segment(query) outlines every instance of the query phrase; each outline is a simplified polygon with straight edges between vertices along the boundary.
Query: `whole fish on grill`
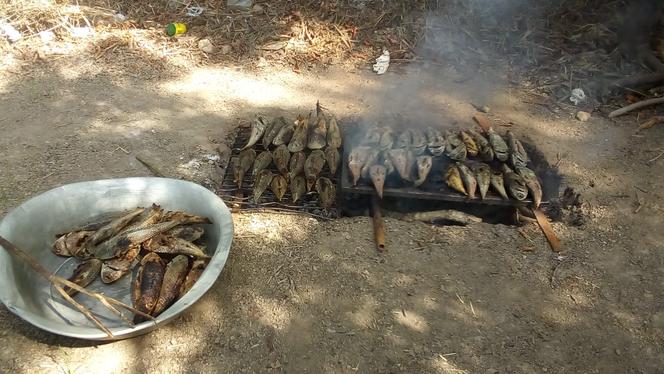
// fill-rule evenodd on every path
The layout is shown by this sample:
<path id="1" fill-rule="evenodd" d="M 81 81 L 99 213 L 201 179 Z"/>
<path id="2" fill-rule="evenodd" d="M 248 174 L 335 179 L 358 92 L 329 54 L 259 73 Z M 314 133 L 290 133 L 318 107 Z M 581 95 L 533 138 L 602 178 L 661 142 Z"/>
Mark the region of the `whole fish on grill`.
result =
<path id="1" fill-rule="evenodd" d="M 387 152 L 383 152 L 382 159 L 383 157 L 383 165 L 385 166 L 386 172 L 386 176 L 390 175 L 396 171 L 396 169 L 392 161 Z"/>
<path id="2" fill-rule="evenodd" d="M 72 276 L 68 280 L 84 288 L 95 280 L 99 274 L 101 269 L 102 263 L 100 260 L 93 258 L 79 264 L 75 269 Z M 64 291 L 71 296 L 75 295 L 78 291 L 68 287 L 64 287 Z"/>
<path id="3" fill-rule="evenodd" d="M 514 198 L 520 201 L 525 200 L 528 194 L 528 188 L 523 178 L 519 175 L 513 171 L 505 164 L 501 165 L 503 166 L 504 181 L 508 191 Z"/>
<path id="4" fill-rule="evenodd" d="M 365 179 L 369 179 L 369 169 L 370 167 L 378 162 L 380 154 L 380 150 L 376 148 L 372 148 L 368 153 L 367 159 L 362 167 L 361 172 L 361 177 Z"/>
<path id="5" fill-rule="evenodd" d="M 378 164 L 376 165 L 372 165 L 369 170 L 369 174 L 373 185 L 379 197 L 382 198 L 383 194 L 384 186 L 385 179 L 387 174 L 386 171 L 386 166 Z"/>
<path id="6" fill-rule="evenodd" d="M 183 255 L 178 255 L 169 262 L 166 266 L 158 298 L 152 314 L 153 316 L 157 316 L 165 310 L 178 298 L 182 284 L 187 276 L 188 271 L 189 261 L 187 257 Z"/>
<path id="7" fill-rule="evenodd" d="M 360 144 L 362 146 L 371 146 L 371 147 L 375 146 L 379 144 L 381 139 L 381 133 L 380 131 L 377 127 L 373 126 L 368 128 L 367 128 L 363 138 Z"/>
<path id="8" fill-rule="evenodd" d="M 285 176 L 280 175 L 276 175 L 272 180 L 270 186 L 272 191 L 276 197 L 278 201 L 282 201 L 283 197 L 288 189 L 288 182 Z"/>
<path id="9" fill-rule="evenodd" d="M 132 302 L 134 308 L 146 314 L 151 315 L 157 303 L 163 282 L 166 265 L 165 261 L 161 257 L 155 253 L 149 253 L 140 261 L 140 266 L 132 285 L 131 294 Z M 142 322 L 146 319 L 138 314 L 134 318 L 134 323 L 138 323 Z"/>
<path id="10" fill-rule="evenodd" d="M 143 243 L 143 247 L 146 251 L 163 254 L 170 254 L 185 255 L 198 258 L 207 258 L 209 257 L 205 252 L 203 248 L 183 239 L 169 235 L 159 235 L 150 239 Z"/>
<path id="11" fill-rule="evenodd" d="M 413 170 L 417 168 L 416 161 L 416 157 L 414 152 L 410 149 L 408 149 L 406 153 L 406 168 L 405 172 L 409 177 L 408 181 L 414 181 L 414 176 L 415 172 Z"/>
<path id="12" fill-rule="evenodd" d="M 353 186 L 357 185 L 357 183 L 360 178 L 361 174 L 361 170 L 364 165 L 366 161 L 370 151 L 373 148 L 366 146 L 360 146 L 352 149 L 348 157 L 348 165 L 351 173 L 352 181 Z"/>
<path id="13" fill-rule="evenodd" d="M 507 144 L 502 137 L 495 132 L 492 128 L 489 128 L 487 132 L 488 136 L 489 143 L 490 143 L 493 149 L 495 157 L 499 160 L 503 162 L 507 161 L 509 154 L 509 149 Z"/>
<path id="14" fill-rule="evenodd" d="M 272 143 L 283 127 L 287 125 L 287 123 L 284 117 L 276 117 L 267 128 L 263 136 L 262 143 L 264 148 L 267 149 Z"/>
<path id="15" fill-rule="evenodd" d="M 144 212 L 146 208 L 137 208 L 125 215 L 117 218 L 113 220 L 108 224 L 99 229 L 89 236 L 79 251 L 76 252 L 76 257 L 83 259 L 87 259 L 91 257 L 96 245 L 109 238 L 115 235 L 125 228 L 132 220 Z"/>
<path id="16" fill-rule="evenodd" d="M 303 174 L 304 170 L 304 166 L 306 159 L 306 155 L 302 152 L 297 152 L 292 154 L 289 162 L 289 171 L 288 175 L 290 180 L 299 175 Z"/>
<path id="17" fill-rule="evenodd" d="M 206 262 L 203 260 L 194 260 L 191 268 L 188 272 L 185 278 L 180 287 L 178 299 L 183 297 L 193 286 L 200 277 L 204 271 L 206 267 Z"/>
<path id="18" fill-rule="evenodd" d="M 333 118 L 331 118 L 328 125 L 327 138 L 327 142 L 328 146 L 335 148 L 340 148 L 342 144 L 342 139 L 341 132 L 338 126 L 337 121 Z"/>
<path id="19" fill-rule="evenodd" d="M 533 198 L 534 208 L 536 209 L 540 206 L 542 199 L 543 194 L 541 185 L 536 174 L 530 169 L 526 167 L 518 167 L 516 170 L 519 176 L 521 176 L 529 190 Z"/>
<path id="20" fill-rule="evenodd" d="M 415 128 L 411 130 L 411 148 L 416 155 L 421 155 L 426 150 L 427 146 L 427 138 L 424 132 L 421 129 Z"/>
<path id="21" fill-rule="evenodd" d="M 316 190 L 320 198 L 322 207 L 327 210 L 328 210 L 333 206 L 336 199 L 336 188 L 329 178 L 324 177 L 320 177 L 316 182 Z"/>
<path id="22" fill-rule="evenodd" d="M 320 150 L 313 150 L 306 160 L 304 169 L 307 186 L 307 191 L 311 191 L 315 183 L 325 164 L 325 154 Z"/>
<path id="23" fill-rule="evenodd" d="M 476 131 L 472 129 L 465 130 L 473 139 L 477 145 L 478 149 L 478 154 L 480 159 L 488 162 L 494 160 L 494 152 L 492 147 L 488 140 L 482 135 Z"/>
<path id="24" fill-rule="evenodd" d="M 308 138 L 309 117 L 306 117 L 299 115 L 295 127 L 295 129 L 288 145 L 288 150 L 293 153 L 298 152 L 304 150 L 308 142 L 307 136 Z"/>
<path id="25" fill-rule="evenodd" d="M 423 155 L 416 158 L 417 172 L 418 177 L 414 182 L 414 186 L 417 187 L 421 186 L 425 181 L 431 170 L 433 161 L 431 156 L 427 155 Z"/>
<path id="26" fill-rule="evenodd" d="M 475 194 L 477 187 L 477 181 L 472 171 L 465 164 L 457 162 L 457 167 L 459 170 L 465 189 L 467 193 L 468 197 L 472 199 L 475 198 Z"/>
<path id="27" fill-rule="evenodd" d="M 483 163 L 476 163 L 472 165 L 472 169 L 476 178 L 478 187 L 480 194 L 481 200 L 485 199 L 491 182 L 491 169 L 487 164 Z"/>
<path id="28" fill-rule="evenodd" d="M 512 132 L 508 130 L 506 133 L 507 142 L 510 150 L 509 158 L 511 163 L 514 168 L 525 168 L 529 160 L 527 153 L 524 148 L 522 143 L 517 139 Z"/>
<path id="29" fill-rule="evenodd" d="M 474 157 L 478 155 L 478 146 L 472 137 L 467 133 L 461 130 L 460 135 L 460 136 L 466 148 L 467 154 L 469 156 Z"/>
<path id="30" fill-rule="evenodd" d="M 264 192 L 270 184 L 274 176 L 274 174 L 269 170 L 262 170 L 258 175 L 255 180 L 253 188 L 253 192 L 254 202 L 258 203 L 260 198 Z"/>
<path id="31" fill-rule="evenodd" d="M 247 143 L 241 150 L 245 150 L 251 147 L 259 141 L 269 124 L 269 121 L 260 115 L 253 121 L 252 125 L 251 134 L 249 139 Z"/>
<path id="32" fill-rule="evenodd" d="M 295 123 L 290 123 L 290 122 L 283 125 L 279 130 L 279 131 L 272 141 L 273 146 L 278 146 L 289 143 L 295 131 L 296 125 Z"/>
<path id="33" fill-rule="evenodd" d="M 430 127 L 426 129 L 427 144 L 427 148 L 433 156 L 440 156 L 444 153 L 445 149 L 445 139 L 442 132 L 440 130 Z"/>
<path id="34" fill-rule="evenodd" d="M 293 203 L 297 202 L 298 200 L 306 194 L 306 180 L 301 174 L 292 178 L 290 182 L 290 187 L 291 195 Z"/>
<path id="35" fill-rule="evenodd" d="M 402 179 L 408 181 L 412 180 L 409 172 L 411 168 L 409 167 L 408 163 L 410 159 L 408 150 L 404 148 L 391 149 L 393 150 L 388 151 L 388 155 L 392 163 Z"/>
<path id="36" fill-rule="evenodd" d="M 335 175 L 341 159 L 338 149 L 328 145 L 324 151 L 326 161 L 331 175 L 333 176 Z"/>
<path id="37" fill-rule="evenodd" d="M 117 258 L 110 259 L 103 262 L 101 269 L 101 278 L 102 282 L 108 284 L 116 281 L 126 274 L 130 272 L 133 264 L 139 253 L 141 248 L 141 244 L 137 244 L 131 246 L 125 254 Z"/>
<path id="38" fill-rule="evenodd" d="M 272 157 L 275 164 L 279 172 L 284 176 L 288 175 L 288 166 L 291 155 L 286 145 L 281 145 L 272 151 Z"/>
<path id="39" fill-rule="evenodd" d="M 67 257 L 76 256 L 78 252 L 83 246 L 87 240 L 95 231 L 75 231 L 65 234 L 61 235 L 54 243 L 51 248 L 53 253 L 59 256 Z"/>
<path id="40" fill-rule="evenodd" d="M 202 237 L 204 233 L 204 228 L 197 226 L 179 226 L 166 232 L 167 235 L 170 235 L 190 242 L 194 242 Z"/>
<path id="41" fill-rule="evenodd" d="M 263 151 L 257 156 L 254 162 L 252 172 L 252 174 L 254 177 L 262 170 L 268 167 L 272 163 L 273 157 L 271 152 L 267 151 Z"/>
<path id="42" fill-rule="evenodd" d="M 492 188 L 500 195 L 502 199 L 507 200 L 509 199 L 504 184 L 504 177 L 501 171 L 491 171 L 490 183 Z"/>
<path id="43" fill-rule="evenodd" d="M 413 136 L 412 138 L 412 133 L 410 129 L 406 129 L 401 132 L 397 137 L 395 148 L 410 148 L 412 144 Z"/>
<path id="44" fill-rule="evenodd" d="M 315 124 L 309 129 L 307 148 L 314 150 L 317 149 L 321 149 L 326 146 L 327 142 L 327 127 L 326 122 L 324 116 L 320 115 L 316 120 Z"/>
<path id="45" fill-rule="evenodd" d="M 252 149 L 246 149 L 239 153 L 233 172 L 234 174 L 234 181 L 237 183 L 238 189 L 242 189 L 242 183 L 246 174 L 250 169 L 256 157 L 256 152 Z"/>
<path id="46" fill-rule="evenodd" d="M 125 231 L 101 243 L 94 248 L 92 253 L 95 258 L 105 260 L 117 257 L 122 256 L 133 246 L 141 243 L 157 235 L 167 231 L 183 223 L 183 219 L 176 219 L 171 221 L 163 222 L 143 228 Z"/>
<path id="47" fill-rule="evenodd" d="M 462 140 L 457 133 L 447 130 L 445 138 L 446 142 L 446 146 L 445 151 L 448 157 L 453 160 L 458 161 L 464 161 L 467 156 L 467 150 L 465 145 Z"/>
<path id="48" fill-rule="evenodd" d="M 392 148 L 392 147 L 394 143 L 394 134 L 391 128 L 383 128 L 380 132 L 379 149 L 382 151 L 386 151 Z"/>
<path id="49" fill-rule="evenodd" d="M 467 193 L 462 179 L 459 170 L 456 165 L 450 164 L 447 169 L 445 173 L 444 178 L 446 183 L 450 188 L 463 194 L 467 196 Z"/>

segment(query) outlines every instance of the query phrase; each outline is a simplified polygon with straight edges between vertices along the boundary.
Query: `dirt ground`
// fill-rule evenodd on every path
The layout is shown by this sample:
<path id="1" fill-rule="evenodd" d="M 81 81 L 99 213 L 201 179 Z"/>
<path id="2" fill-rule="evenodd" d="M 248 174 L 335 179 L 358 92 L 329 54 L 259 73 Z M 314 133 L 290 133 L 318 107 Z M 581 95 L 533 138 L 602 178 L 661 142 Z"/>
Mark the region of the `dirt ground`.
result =
<path id="1" fill-rule="evenodd" d="M 59 337 L 40 331 L 0 307 L 0 367 L 9 372 L 141 373 L 146 372 L 233 372 L 584 373 L 664 373 L 664 182 L 664 157 L 647 164 L 664 150 L 664 126 L 636 133 L 636 119 L 630 115 L 612 122 L 595 113 L 588 122 L 578 122 L 571 106 L 546 107 L 536 103 L 504 73 L 486 69 L 462 80 L 454 68 L 414 70 L 397 66 L 381 77 L 366 70 L 330 69 L 320 74 L 273 67 L 204 67 L 145 77 L 148 66 L 136 66 L 142 72 L 113 70 L 85 59 L 63 58 L 55 62 L 6 69 L 0 82 L 0 217 L 31 196 L 66 183 L 104 178 L 151 175 L 133 156 L 145 155 L 169 176 L 186 178 L 213 187 L 220 170 L 208 163 L 206 157 L 225 145 L 228 132 L 260 112 L 270 115 L 308 111 L 317 100 L 341 118 L 374 118 L 384 111 L 411 111 L 422 105 L 441 126 L 470 124 L 476 102 L 491 106 L 490 118 L 498 124 L 511 122 L 514 133 L 532 138 L 549 160 L 559 160 L 565 184 L 581 192 L 588 217 L 583 227 L 553 224 L 564 245 L 561 254 L 552 253 L 536 226 L 517 227 L 500 225 L 438 226 L 387 219 L 387 253 L 377 254 L 372 243 L 372 227 L 367 216 L 321 222 L 306 216 L 267 214 L 235 214 L 235 238 L 227 264 L 218 282 L 199 302 L 173 322 L 145 336 L 117 342 L 98 344 Z"/>

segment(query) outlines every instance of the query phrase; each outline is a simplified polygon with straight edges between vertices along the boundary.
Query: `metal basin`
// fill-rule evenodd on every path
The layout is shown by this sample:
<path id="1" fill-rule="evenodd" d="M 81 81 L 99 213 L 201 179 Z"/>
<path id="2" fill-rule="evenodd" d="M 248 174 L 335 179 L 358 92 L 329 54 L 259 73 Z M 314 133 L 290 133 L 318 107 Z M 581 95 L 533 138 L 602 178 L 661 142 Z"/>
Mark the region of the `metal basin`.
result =
<path id="1" fill-rule="evenodd" d="M 143 334 L 171 320 L 194 303 L 212 286 L 224 267 L 232 241 L 233 227 L 230 212 L 222 200 L 213 193 L 199 185 L 186 181 L 162 178 L 125 178 L 76 183 L 59 187 L 32 198 L 8 214 L 0 224 L 0 234 L 31 255 L 53 273 L 67 278 L 76 265 L 76 259 L 58 257 L 49 250 L 56 233 L 92 221 L 96 218 L 110 213 L 156 203 L 168 210 L 180 210 L 209 217 L 214 223 L 206 226 L 204 240 L 209 254 L 214 255 L 205 271 L 190 291 L 153 321 L 147 321 L 132 327 L 127 325 L 98 303 L 83 295 L 77 295 L 75 299 L 89 308 L 112 332 L 114 337 L 110 338 L 69 305 L 53 290 L 49 282 L 2 248 L 0 252 L 0 299 L 10 311 L 37 327 L 56 334 L 90 340 L 104 340 L 121 339 Z M 132 276 L 127 275 L 111 285 L 105 285 L 98 279 L 86 288 L 100 292 L 131 305 L 129 290 Z"/>

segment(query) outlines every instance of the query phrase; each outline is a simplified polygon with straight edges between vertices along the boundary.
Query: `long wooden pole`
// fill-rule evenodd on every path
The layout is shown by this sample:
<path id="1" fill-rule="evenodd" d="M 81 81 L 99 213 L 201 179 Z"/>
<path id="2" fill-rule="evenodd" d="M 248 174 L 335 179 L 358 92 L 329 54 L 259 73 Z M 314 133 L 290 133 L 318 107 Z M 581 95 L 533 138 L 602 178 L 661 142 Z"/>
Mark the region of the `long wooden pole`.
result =
<path id="1" fill-rule="evenodd" d="M 374 237 L 376 245 L 378 251 L 381 252 L 385 251 L 385 230 L 384 221 L 382 215 L 378 196 L 372 194 L 372 205 L 373 221 Z"/>

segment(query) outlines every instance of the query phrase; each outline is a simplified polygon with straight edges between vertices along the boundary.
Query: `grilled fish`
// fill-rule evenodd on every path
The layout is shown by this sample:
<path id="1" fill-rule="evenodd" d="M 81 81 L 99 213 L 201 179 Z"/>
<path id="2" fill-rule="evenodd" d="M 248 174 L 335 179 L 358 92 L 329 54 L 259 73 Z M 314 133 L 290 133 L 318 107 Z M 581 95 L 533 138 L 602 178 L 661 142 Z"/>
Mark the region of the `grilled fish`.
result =
<path id="1" fill-rule="evenodd" d="M 165 261 L 161 257 L 155 253 L 149 253 L 141 260 L 139 269 L 133 283 L 131 292 L 133 307 L 143 313 L 151 315 L 157 303 L 163 282 L 166 265 Z M 139 323 L 145 320 L 142 316 L 136 315 L 134 318 L 134 323 Z"/>
<path id="2" fill-rule="evenodd" d="M 276 175 L 271 182 L 271 190 L 275 195 L 278 201 L 281 201 L 287 190 L 288 186 L 288 182 L 285 176 L 280 175 Z"/>
<path id="3" fill-rule="evenodd" d="M 542 198 L 542 188 L 540 183 L 535 173 L 530 169 L 526 167 L 520 167 L 516 169 L 519 176 L 521 176 L 529 190 L 533 198 L 534 208 L 536 209 L 540 206 Z"/>
<path id="4" fill-rule="evenodd" d="M 66 257 L 76 256 L 78 252 L 82 247 L 90 236 L 95 232 L 93 231 L 75 231 L 63 235 L 55 241 L 52 247 L 52 252 L 57 255 L 61 256 Z"/>
<path id="5" fill-rule="evenodd" d="M 391 174 L 395 172 L 396 170 L 392 161 L 388 153 L 388 152 L 383 151 L 381 158 L 383 159 L 383 165 L 385 166 L 386 172 L 386 176 Z"/>
<path id="6" fill-rule="evenodd" d="M 369 170 L 369 174 L 372 182 L 377 193 L 380 198 L 383 196 L 384 184 L 386 176 L 386 167 L 383 165 L 372 165 Z"/>
<path id="7" fill-rule="evenodd" d="M 477 181 L 473 173 L 465 164 L 461 163 L 457 163 L 457 167 L 459 170 L 465 188 L 467 192 L 468 197 L 472 199 L 475 198 L 475 194 L 477 187 Z"/>
<path id="8" fill-rule="evenodd" d="M 393 129 L 387 128 L 383 128 L 380 133 L 379 148 L 382 151 L 386 151 L 392 148 L 392 147 L 394 143 L 394 134 L 392 130 Z"/>
<path id="9" fill-rule="evenodd" d="M 507 142 L 509 146 L 510 152 L 509 158 L 511 163 L 514 168 L 525 168 L 529 160 L 527 153 L 524 148 L 522 143 L 517 139 L 512 132 L 508 130 L 506 133 Z"/>
<path id="10" fill-rule="evenodd" d="M 444 153 L 445 147 L 445 140 L 443 135 L 441 131 L 430 127 L 426 131 L 427 143 L 427 147 L 430 153 L 434 156 L 440 156 Z"/>
<path id="11" fill-rule="evenodd" d="M 490 181 L 491 186 L 504 200 L 508 200 L 509 198 L 505 189 L 504 182 L 504 177 L 501 171 L 492 171 Z"/>
<path id="12" fill-rule="evenodd" d="M 93 251 L 93 256 L 98 259 L 105 260 L 117 257 L 122 256 L 128 251 L 131 246 L 139 244 L 157 235 L 167 231 L 183 223 L 181 219 L 171 221 L 163 222 L 148 227 L 125 231 L 96 246 Z"/>
<path id="13" fill-rule="evenodd" d="M 306 194 L 306 181 L 304 177 L 299 175 L 292 178 L 290 184 L 290 189 L 293 203 L 297 202 L 300 198 Z"/>
<path id="14" fill-rule="evenodd" d="M 280 173 L 285 176 L 288 175 L 288 166 L 291 155 L 286 145 L 280 145 L 276 149 L 272 151 L 272 157 L 277 168 Z"/>
<path id="15" fill-rule="evenodd" d="M 481 199 L 485 199 L 487 193 L 490 185 L 491 177 L 491 171 L 490 167 L 486 164 L 482 163 L 476 163 L 472 165 L 472 169 L 476 178 L 479 191 Z"/>
<path id="16" fill-rule="evenodd" d="M 288 150 L 293 153 L 303 151 L 307 144 L 308 129 L 309 123 L 309 118 L 300 115 L 297 120 L 294 132 L 292 136 L 288 145 Z"/>
<path id="17" fill-rule="evenodd" d="M 453 189 L 465 195 L 467 195 L 459 170 L 456 165 L 450 164 L 445 174 L 444 178 L 448 186 Z"/>
<path id="18" fill-rule="evenodd" d="M 167 222 L 176 220 L 180 222 L 181 225 L 202 224 L 211 224 L 212 222 L 208 217 L 186 213 L 181 211 L 169 211 L 162 216 L 161 222 Z"/>
<path id="19" fill-rule="evenodd" d="M 287 123 L 284 117 L 279 117 L 274 119 L 265 131 L 263 136 L 262 143 L 266 150 L 272 143 L 283 127 L 287 125 Z"/>
<path id="20" fill-rule="evenodd" d="M 417 167 L 416 162 L 416 157 L 414 152 L 410 149 L 408 149 L 406 153 L 406 168 L 405 172 L 409 177 L 408 181 L 412 181 L 414 180 L 413 175 L 414 177 L 414 168 L 416 168 Z"/>
<path id="21" fill-rule="evenodd" d="M 417 169 L 417 173 L 418 177 L 414 182 L 414 186 L 417 187 L 421 186 L 425 182 L 428 175 L 431 170 L 432 166 L 432 157 L 428 155 L 424 155 L 417 157 L 416 161 Z"/>
<path id="22" fill-rule="evenodd" d="M 411 149 L 414 151 L 415 155 L 420 155 L 426 150 L 427 144 L 427 139 L 423 131 L 419 129 L 415 128 L 411 130 Z"/>
<path id="23" fill-rule="evenodd" d="M 139 243 L 130 247 L 128 251 L 123 255 L 117 258 L 114 258 L 103 262 L 101 269 L 101 276 L 102 282 L 108 284 L 116 281 L 129 272 L 132 268 L 134 261 L 138 255 L 141 247 Z"/>
<path id="24" fill-rule="evenodd" d="M 380 154 L 380 150 L 376 148 L 372 148 L 368 153 L 367 159 L 361 169 L 360 173 L 362 178 L 368 179 L 369 177 L 369 169 L 372 165 L 376 164 L 379 158 Z"/>
<path id="25" fill-rule="evenodd" d="M 410 148 L 412 144 L 412 134 L 410 129 L 406 129 L 399 134 L 396 141 L 395 148 Z"/>
<path id="26" fill-rule="evenodd" d="M 329 147 L 337 148 L 341 147 L 342 141 L 341 132 L 335 119 L 331 118 L 329 123 L 329 127 L 327 133 L 327 143 Z"/>
<path id="27" fill-rule="evenodd" d="M 398 172 L 402 179 L 409 181 L 410 177 L 408 164 L 409 158 L 408 154 L 408 150 L 404 148 L 391 149 L 393 150 L 388 151 L 388 155 L 397 172 Z"/>
<path id="28" fill-rule="evenodd" d="M 488 131 L 488 139 L 490 144 L 493 149 L 495 157 L 499 160 L 503 162 L 507 161 L 509 154 L 509 149 L 507 144 L 502 137 L 495 132 L 491 127 Z"/>
<path id="29" fill-rule="evenodd" d="M 505 164 L 503 164 L 503 169 L 505 184 L 510 194 L 516 199 L 520 201 L 525 200 L 528 194 L 528 189 L 525 182 L 523 178 L 514 172 Z"/>
<path id="30" fill-rule="evenodd" d="M 302 152 L 297 152 L 292 154 L 289 162 L 289 171 L 288 175 L 291 180 L 295 177 L 304 173 L 304 166 L 306 159 L 306 155 Z"/>
<path id="31" fill-rule="evenodd" d="M 315 124 L 309 130 L 308 140 L 307 144 L 307 148 L 314 150 L 317 149 L 321 149 L 326 146 L 327 142 L 327 127 L 325 119 L 321 114 L 317 119 Z"/>
<path id="32" fill-rule="evenodd" d="M 494 157 L 494 152 L 492 147 L 488 140 L 484 136 L 472 129 L 465 130 L 473 139 L 477 145 L 479 158 L 484 161 L 492 161 Z"/>
<path id="33" fill-rule="evenodd" d="M 74 254 L 79 258 L 84 259 L 90 258 L 96 245 L 120 232 L 123 229 L 136 217 L 145 211 L 145 208 L 138 208 L 133 210 L 129 213 L 113 220 L 108 224 L 90 235 L 79 251 Z"/>
<path id="34" fill-rule="evenodd" d="M 263 151 L 257 156 L 254 162 L 252 172 L 252 174 L 254 177 L 262 170 L 268 167 L 272 162 L 273 157 L 271 152 L 267 151 Z"/>
<path id="35" fill-rule="evenodd" d="M 460 136 L 466 148 L 467 154 L 469 156 L 474 157 L 478 155 L 478 146 L 474 140 L 470 135 L 463 131 L 460 131 Z"/>
<path id="36" fill-rule="evenodd" d="M 467 155 L 467 150 L 465 145 L 459 135 L 453 132 L 448 130 L 445 138 L 446 142 L 446 146 L 445 151 L 448 157 L 453 160 L 458 161 L 462 161 L 466 159 Z"/>
<path id="37" fill-rule="evenodd" d="M 318 175 L 322 170 L 325 164 L 325 154 L 320 150 L 315 150 L 306 158 L 304 170 L 307 184 L 307 191 L 311 191 L 318 177 Z"/>
<path id="38" fill-rule="evenodd" d="M 253 190 L 254 203 L 257 203 L 264 192 L 270 184 L 274 176 L 274 174 L 269 170 L 262 170 L 258 175 L 254 183 Z"/>
<path id="39" fill-rule="evenodd" d="M 256 157 L 256 152 L 252 149 L 247 149 L 239 153 L 237 160 L 234 170 L 234 181 L 237 183 L 238 189 L 241 189 L 244 178 L 246 174 L 250 169 Z"/>
<path id="40" fill-rule="evenodd" d="M 251 134 L 248 143 L 240 150 L 245 150 L 251 147 L 259 141 L 269 124 L 269 122 L 263 117 L 259 115 L 253 122 L 252 125 Z"/>
<path id="41" fill-rule="evenodd" d="M 158 235 L 145 242 L 143 246 L 144 249 L 150 252 L 165 254 L 172 254 L 185 255 L 200 258 L 210 258 L 205 252 L 204 249 L 186 240 L 168 235 Z"/>
<path id="42" fill-rule="evenodd" d="M 379 144 L 381 139 L 381 133 L 378 128 L 374 127 L 371 127 L 367 128 L 363 139 L 360 144 L 360 145 L 365 146 L 374 146 Z"/>
<path id="43" fill-rule="evenodd" d="M 100 260 L 93 258 L 78 265 L 75 269 L 72 276 L 68 280 L 80 286 L 81 287 L 85 287 L 91 283 L 96 279 L 100 272 L 102 264 Z M 68 287 L 64 287 L 64 291 L 71 296 L 75 295 L 78 291 Z"/>
<path id="44" fill-rule="evenodd" d="M 328 145 L 324 151 L 325 157 L 328 167 L 330 169 L 330 173 L 333 177 L 335 175 L 340 162 L 341 157 L 337 148 Z"/>
<path id="45" fill-rule="evenodd" d="M 188 271 L 189 261 L 187 257 L 183 255 L 178 255 L 169 262 L 166 266 L 163 278 L 163 282 L 161 286 L 158 298 L 152 314 L 153 316 L 157 316 L 165 310 L 178 298 L 182 284 L 187 276 Z"/>
<path id="46" fill-rule="evenodd" d="M 360 146 L 351 150 L 351 151 L 348 157 L 348 165 L 351 172 L 353 186 L 357 185 L 357 183 L 360 178 L 361 174 L 361 170 L 365 163 L 369 155 L 369 151 L 373 148 L 365 146 Z"/>
<path id="47" fill-rule="evenodd" d="M 327 210 L 333 206 L 336 198 L 336 189 L 334 185 L 329 178 L 321 177 L 316 182 L 316 190 L 320 198 L 322 207 Z"/>
<path id="48" fill-rule="evenodd" d="M 206 262 L 202 260 L 195 260 L 192 265 L 191 269 L 188 272 L 180 288 L 179 293 L 178 299 L 183 297 L 192 287 L 197 280 L 199 279 L 206 267 Z"/>
<path id="49" fill-rule="evenodd" d="M 279 131 L 272 141 L 273 146 L 278 146 L 289 143 L 294 133 L 296 126 L 294 123 L 287 123 L 279 129 Z"/>
<path id="50" fill-rule="evenodd" d="M 190 242 L 194 242 L 202 237 L 204 233 L 204 228 L 197 226 L 179 226 L 175 228 L 170 230 L 165 234 L 174 236 Z"/>

